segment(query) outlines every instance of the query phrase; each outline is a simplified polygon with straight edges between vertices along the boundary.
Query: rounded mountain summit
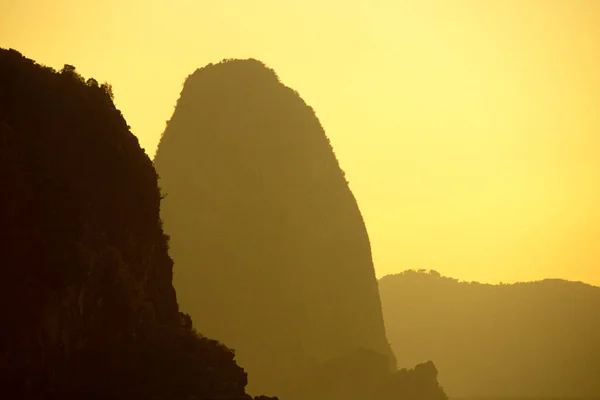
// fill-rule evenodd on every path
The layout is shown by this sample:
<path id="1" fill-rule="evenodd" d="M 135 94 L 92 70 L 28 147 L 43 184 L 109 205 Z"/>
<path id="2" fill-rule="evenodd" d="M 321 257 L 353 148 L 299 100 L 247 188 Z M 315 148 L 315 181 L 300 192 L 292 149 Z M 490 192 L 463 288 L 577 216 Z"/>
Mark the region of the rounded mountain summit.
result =
<path id="1" fill-rule="evenodd" d="M 191 315 L 199 331 L 233 348 L 239 363 L 249 373 L 249 391 L 281 394 L 324 362 L 365 348 L 387 356 L 391 370 L 395 368 L 395 360 L 386 338 L 380 300 L 367 232 L 355 199 L 350 190 L 323 129 L 314 112 L 295 91 L 283 85 L 273 71 L 257 60 L 228 60 L 196 70 L 186 81 L 172 117 L 162 137 L 154 160 L 164 197 L 161 211 L 166 231 L 171 237 L 171 254 L 175 262 L 174 283 L 182 309 Z"/>

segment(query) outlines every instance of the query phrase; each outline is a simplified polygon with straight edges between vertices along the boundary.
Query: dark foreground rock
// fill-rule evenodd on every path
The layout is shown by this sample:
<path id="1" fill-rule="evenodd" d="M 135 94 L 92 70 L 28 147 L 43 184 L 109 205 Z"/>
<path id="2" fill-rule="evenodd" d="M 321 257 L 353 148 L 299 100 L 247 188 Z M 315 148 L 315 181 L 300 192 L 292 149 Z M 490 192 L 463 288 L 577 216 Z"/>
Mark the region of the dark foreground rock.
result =
<path id="1" fill-rule="evenodd" d="M 234 362 L 233 352 L 215 340 L 210 340 L 194 332 L 189 317 L 179 312 L 172 280 L 172 263 L 159 215 L 160 195 L 153 166 L 112 101 L 111 88 L 92 79 L 85 81 L 68 65 L 60 72 L 36 64 L 15 51 L 0 49 L 0 209 L 0 314 L 3 318 L 0 333 L 0 391 L 3 398 L 50 399 L 211 399 L 246 400 L 247 373 Z"/>

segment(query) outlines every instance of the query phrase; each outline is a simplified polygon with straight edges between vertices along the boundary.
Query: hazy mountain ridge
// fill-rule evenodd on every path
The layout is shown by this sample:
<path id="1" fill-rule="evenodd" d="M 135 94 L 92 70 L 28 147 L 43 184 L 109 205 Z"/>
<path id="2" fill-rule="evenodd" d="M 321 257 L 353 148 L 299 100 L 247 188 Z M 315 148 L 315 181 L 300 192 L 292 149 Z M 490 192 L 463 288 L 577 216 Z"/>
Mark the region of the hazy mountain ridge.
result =
<path id="1" fill-rule="evenodd" d="M 92 79 L 85 81 L 67 64 L 59 74 L 51 68 L 40 66 L 14 50 L 0 49 L 0 172 L 3 194 L 0 198 L 1 255 L 0 304 L 4 326 L 0 333 L 0 385 L 2 391 L 21 398 L 152 399 L 160 398 L 179 399 L 201 398 L 246 400 L 247 373 L 235 363 L 233 352 L 215 340 L 206 339 L 192 330 L 190 317 L 179 312 L 172 280 L 172 263 L 159 214 L 160 196 L 154 167 L 112 101 L 111 88 Z"/>
<path id="2" fill-rule="evenodd" d="M 451 397 L 563 397 L 600 398 L 600 341 L 600 288 L 579 282 L 550 279 L 534 282 L 495 285 L 464 282 L 441 276 L 437 272 L 407 271 L 400 274 L 383 277 L 380 281 L 380 289 L 388 336 L 398 356 L 398 365 L 410 365 L 421 360 L 434 359 L 441 372 L 440 381 Z"/>

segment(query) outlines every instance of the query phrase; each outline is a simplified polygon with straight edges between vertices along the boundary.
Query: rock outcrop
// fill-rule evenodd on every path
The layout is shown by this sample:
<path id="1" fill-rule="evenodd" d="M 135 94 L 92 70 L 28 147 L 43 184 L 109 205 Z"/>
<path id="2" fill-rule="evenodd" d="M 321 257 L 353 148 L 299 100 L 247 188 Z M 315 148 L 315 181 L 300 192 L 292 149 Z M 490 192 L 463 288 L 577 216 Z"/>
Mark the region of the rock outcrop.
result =
<path id="1" fill-rule="evenodd" d="M 432 361 L 420 364 L 411 369 L 401 369 L 393 372 L 389 370 L 386 358 L 380 354 L 370 350 L 361 350 L 335 358 L 315 367 L 312 375 L 292 391 L 294 399 L 329 400 L 339 399 L 348 400 L 449 400 L 438 382 L 437 378 L 438 372 Z"/>
<path id="2" fill-rule="evenodd" d="M 387 276 L 380 280 L 380 289 L 388 336 L 397 355 L 399 365 L 411 365 L 432 358 L 440 369 L 440 382 L 451 397 L 470 398 L 600 398 L 600 344 L 600 288 L 581 283 L 558 280 L 496 285 L 462 282 L 441 275 L 434 271 L 407 271 L 400 274 Z"/>
<path id="3" fill-rule="evenodd" d="M 233 352 L 216 341 L 203 338 L 192 329 L 190 318 L 179 311 L 172 282 L 172 263 L 159 214 L 160 197 L 155 169 L 113 103 L 110 85 L 100 85 L 93 79 L 85 81 L 67 64 L 60 73 L 39 65 L 15 51 L 0 49 L 0 181 L 3 185 L 0 200 L 0 312 L 2 319 L 0 334 L 0 390 L 10 398 L 113 399 L 248 399 L 245 390 L 248 375 L 235 363 Z"/>
<path id="4" fill-rule="evenodd" d="M 203 333 L 218 338 L 233 348 L 240 363 L 250 373 L 250 390 L 285 393 L 286 388 L 307 378 L 317 365 L 361 349 L 370 350 L 382 355 L 389 371 L 395 370 L 395 360 L 387 342 L 368 237 L 362 217 L 326 136 L 314 112 L 295 91 L 283 85 L 274 72 L 256 60 L 226 60 L 200 69 L 189 76 L 159 145 L 154 162 L 160 177 L 159 183 L 164 194 L 162 213 L 166 231 L 171 237 L 171 253 L 176 263 L 174 281 L 183 311 L 191 314 Z"/>

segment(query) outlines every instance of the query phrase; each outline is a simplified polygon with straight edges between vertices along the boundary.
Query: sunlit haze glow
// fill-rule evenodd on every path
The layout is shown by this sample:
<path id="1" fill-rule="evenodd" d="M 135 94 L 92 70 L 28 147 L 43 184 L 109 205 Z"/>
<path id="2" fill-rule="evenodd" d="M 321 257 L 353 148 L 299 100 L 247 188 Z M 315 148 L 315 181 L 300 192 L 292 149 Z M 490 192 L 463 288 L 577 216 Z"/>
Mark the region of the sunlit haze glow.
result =
<path id="1" fill-rule="evenodd" d="M 67 0 L 3 0 L 0 15 L 0 47 L 17 49 L 27 57 L 60 70 L 64 63 L 75 65 L 81 75 L 112 83 L 116 103 L 149 155 L 153 156 L 166 121 L 170 118 L 185 78 L 200 66 L 226 58 L 258 58 L 274 69 L 286 85 L 294 88 L 316 112 L 327 133 L 359 203 L 369 231 L 378 277 L 410 268 L 430 268 L 459 279 L 492 282 L 526 281 L 554 277 L 600 284 L 600 0 L 412 0 L 197 1 Z"/>

